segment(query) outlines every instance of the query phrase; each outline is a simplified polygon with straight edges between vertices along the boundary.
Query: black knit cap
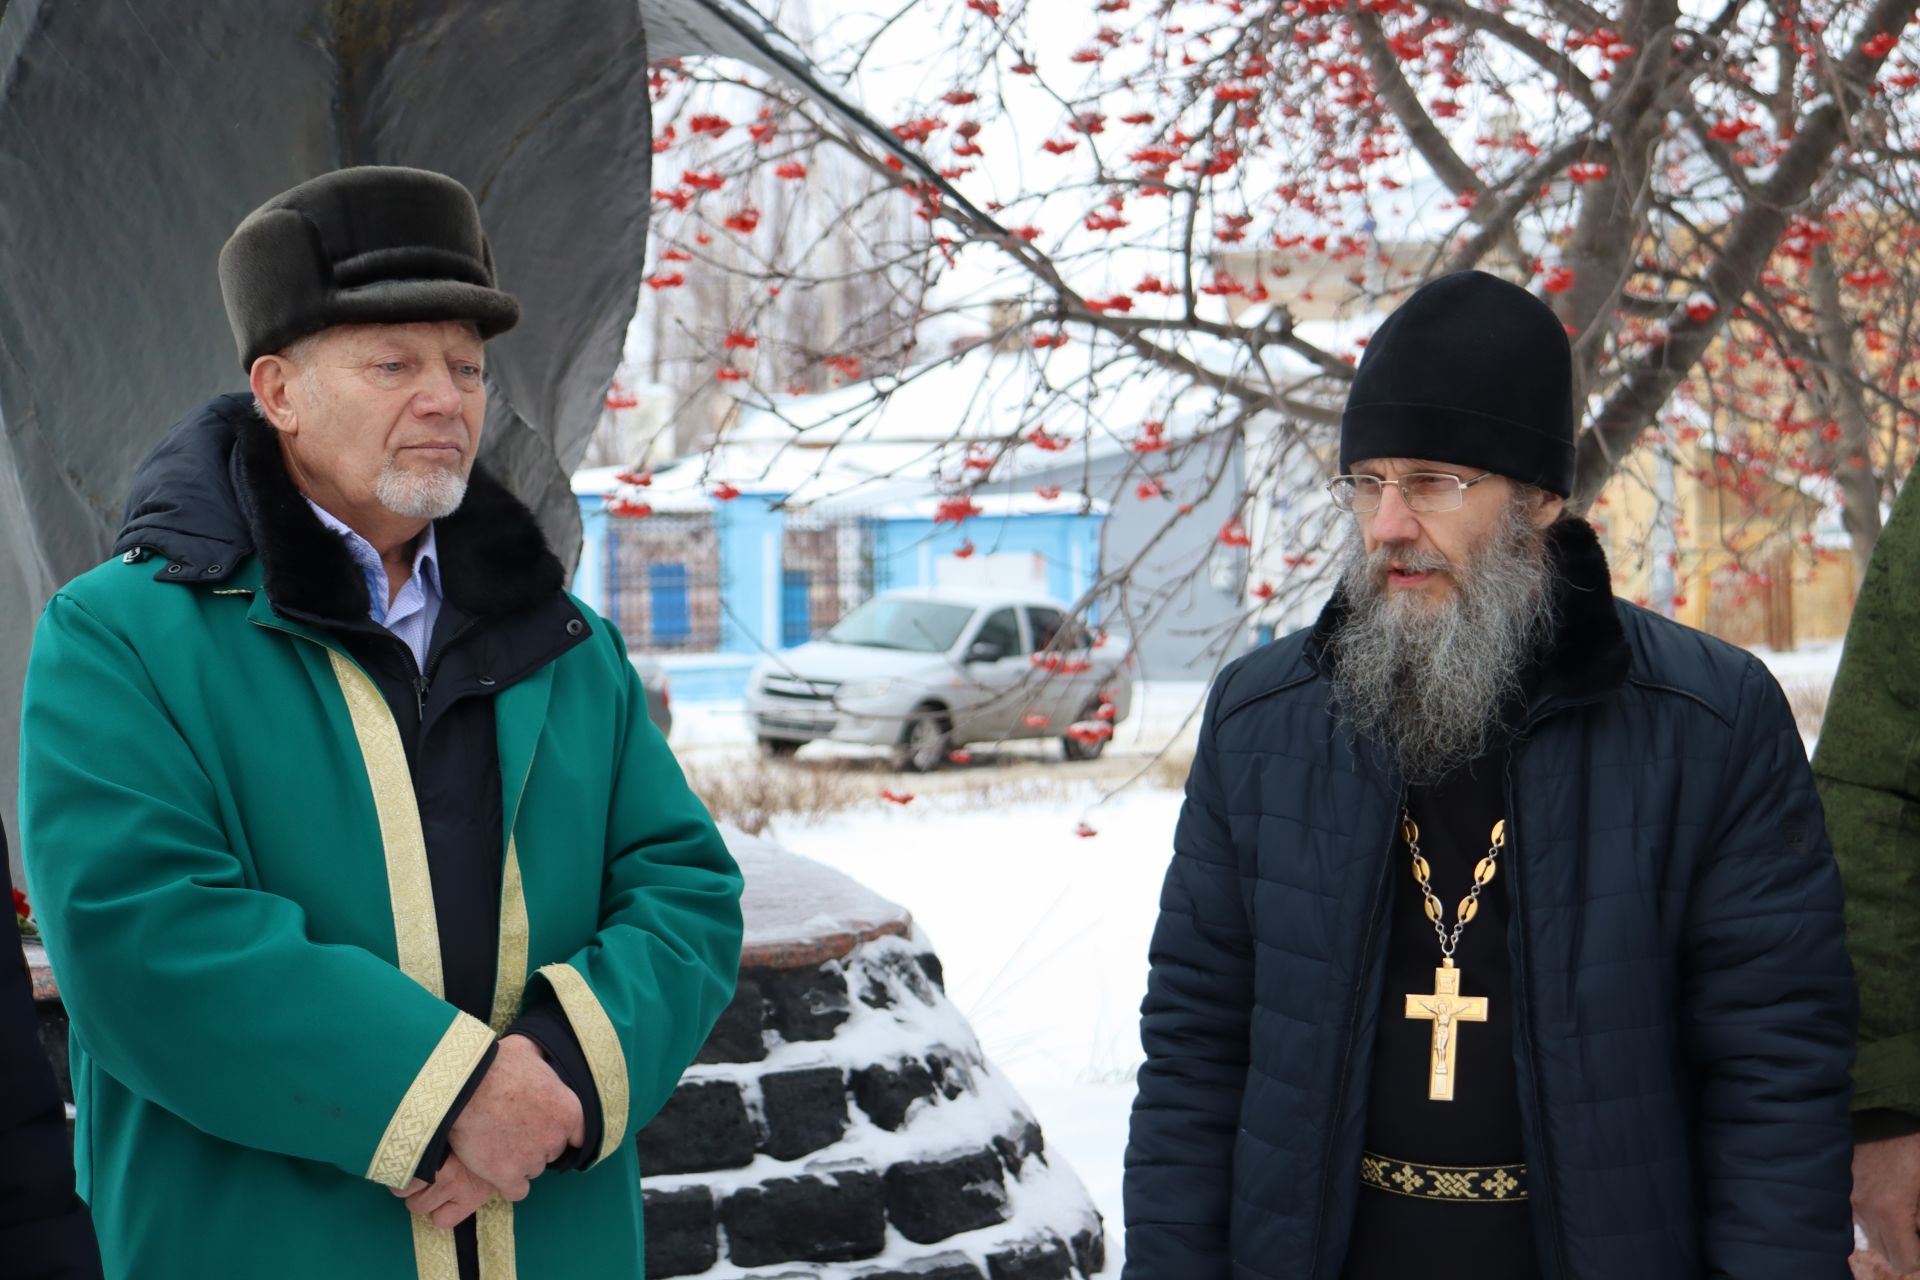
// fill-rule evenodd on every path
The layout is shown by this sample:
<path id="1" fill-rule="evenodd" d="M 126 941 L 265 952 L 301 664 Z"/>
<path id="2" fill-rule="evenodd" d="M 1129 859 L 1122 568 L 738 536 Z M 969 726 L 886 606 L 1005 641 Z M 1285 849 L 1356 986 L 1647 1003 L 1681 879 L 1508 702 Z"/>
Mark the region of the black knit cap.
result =
<path id="1" fill-rule="evenodd" d="M 510 329 L 520 316 L 517 300 L 497 288 L 491 248 L 481 229 L 477 206 L 465 186 L 445 175 L 412 168 L 367 166 L 329 172 L 274 197 L 244 219 L 220 251 L 220 285 L 243 368 L 307 335 L 340 324 L 472 321 L 484 340 Z"/>
<path id="2" fill-rule="evenodd" d="M 1477 270 L 1444 275 L 1417 289 L 1375 332 L 1359 365 L 1341 420 L 1340 470 L 1345 474 L 1359 461 L 1387 458 L 1414 458 L 1484 469 L 1567 497 L 1571 492 L 1576 458 L 1570 346 L 1563 323 L 1545 303 L 1521 287 Z"/>

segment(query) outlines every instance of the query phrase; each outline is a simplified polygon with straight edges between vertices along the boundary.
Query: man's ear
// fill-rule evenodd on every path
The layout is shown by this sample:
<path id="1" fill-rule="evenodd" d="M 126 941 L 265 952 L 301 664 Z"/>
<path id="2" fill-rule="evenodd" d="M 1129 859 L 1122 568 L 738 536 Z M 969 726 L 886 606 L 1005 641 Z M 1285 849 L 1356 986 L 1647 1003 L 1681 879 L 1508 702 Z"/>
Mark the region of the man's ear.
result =
<path id="1" fill-rule="evenodd" d="M 1566 500 L 1558 495 L 1545 490 L 1538 490 L 1538 504 L 1533 515 L 1533 521 L 1537 528 L 1546 528 L 1559 519 L 1565 510 Z"/>
<path id="2" fill-rule="evenodd" d="M 298 422 L 291 386 L 299 371 L 287 357 L 277 354 L 265 354 L 254 361 L 249 373 L 249 383 L 261 415 L 277 430 L 290 434 L 297 434 Z"/>

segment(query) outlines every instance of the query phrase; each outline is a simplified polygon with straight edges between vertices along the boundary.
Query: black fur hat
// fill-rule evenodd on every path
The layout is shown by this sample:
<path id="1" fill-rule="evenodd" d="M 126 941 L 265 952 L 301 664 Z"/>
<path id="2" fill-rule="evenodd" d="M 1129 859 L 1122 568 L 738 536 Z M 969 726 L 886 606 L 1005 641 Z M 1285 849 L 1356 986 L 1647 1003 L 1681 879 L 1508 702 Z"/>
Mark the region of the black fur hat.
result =
<path id="1" fill-rule="evenodd" d="M 468 320 L 476 325 L 483 341 L 511 328 L 520 316 L 517 300 L 497 289 L 493 258 L 472 196 L 462 184 L 441 174 L 411 168 L 366 166 L 337 170 L 301 184 L 269 200 L 243 220 L 219 253 L 221 290 L 244 370 L 259 357 L 333 325 Z"/>
<path id="2" fill-rule="evenodd" d="M 1340 470 L 1367 459 L 1412 457 L 1481 468 L 1566 496 L 1571 492 L 1575 467 L 1575 427 L 1570 346 L 1563 324 L 1549 306 L 1523 288 L 1482 272 L 1468 271 L 1441 276 L 1416 290 L 1374 333 L 1352 382 L 1342 419 Z"/>

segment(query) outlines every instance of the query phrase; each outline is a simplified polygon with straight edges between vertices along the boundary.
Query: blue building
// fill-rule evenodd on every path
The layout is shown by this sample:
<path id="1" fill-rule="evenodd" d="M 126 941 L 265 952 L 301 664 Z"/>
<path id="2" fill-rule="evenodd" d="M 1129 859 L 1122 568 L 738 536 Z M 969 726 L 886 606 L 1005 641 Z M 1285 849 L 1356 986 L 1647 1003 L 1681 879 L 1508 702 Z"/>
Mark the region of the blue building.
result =
<path id="1" fill-rule="evenodd" d="M 621 628 L 629 648 L 654 654 L 668 670 L 680 700 L 716 700 L 743 697 L 748 670 L 761 654 L 803 643 L 878 591 L 931 586 L 997 586 L 1039 591 L 1071 605 L 1090 590 L 1097 575 L 1105 507 L 1073 495 L 975 493 L 976 512 L 959 522 L 941 518 L 941 500 L 928 492 L 916 496 L 898 488 L 826 500 L 803 509 L 788 505 L 787 489 L 743 490 L 702 482 L 702 458 L 691 458 L 662 471 L 643 486 L 622 482 L 614 470 L 581 472 L 573 484 L 582 515 L 583 545 L 573 583 L 574 592 Z"/>

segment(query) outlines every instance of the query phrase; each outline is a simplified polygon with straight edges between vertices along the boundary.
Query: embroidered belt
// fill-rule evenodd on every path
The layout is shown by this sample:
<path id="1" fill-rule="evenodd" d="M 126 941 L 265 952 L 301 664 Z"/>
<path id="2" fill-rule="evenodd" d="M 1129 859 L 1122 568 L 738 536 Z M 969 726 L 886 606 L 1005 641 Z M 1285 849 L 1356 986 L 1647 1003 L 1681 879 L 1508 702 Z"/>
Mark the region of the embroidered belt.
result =
<path id="1" fill-rule="evenodd" d="M 1436 1166 L 1398 1160 L 1371 1152 L 1363 1152 L 1360 1164 L 1362 1184 L 1387 1192 L 1424 1200 L 1489 1203 L 1524 1200 L 1528 1197 L 1527 1172 L 1525 1163 L 1471 1167 L 1455 1166 Z"/>

